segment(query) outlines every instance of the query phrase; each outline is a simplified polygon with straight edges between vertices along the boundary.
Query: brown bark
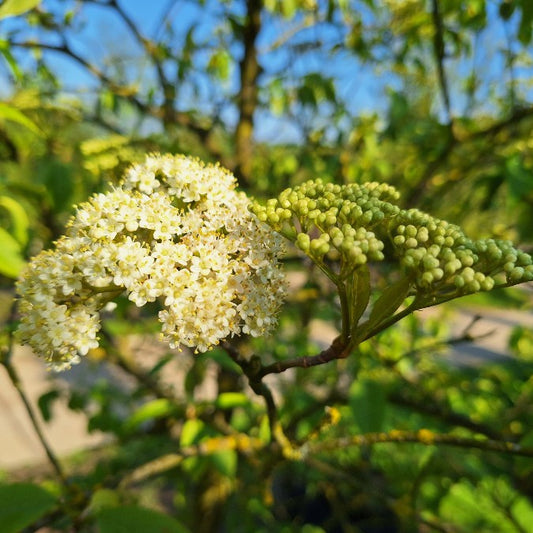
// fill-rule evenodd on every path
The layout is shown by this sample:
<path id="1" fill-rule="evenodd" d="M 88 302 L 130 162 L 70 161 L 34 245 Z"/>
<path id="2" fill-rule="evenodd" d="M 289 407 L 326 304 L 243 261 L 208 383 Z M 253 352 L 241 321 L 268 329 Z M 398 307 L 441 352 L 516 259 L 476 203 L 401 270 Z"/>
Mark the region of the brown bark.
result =
<path id="1" fill-rule="evenodd" d="M 238 96 L 239 118 L 235 134 L 236 164 L 235 173 L 243 186 L 249 183 L 252 171 L 253 144 L 254 121 L 253 116 L 257 106 L 258 94 L 257 80 L 261 70 L 259 65 L 256 44 L 256 40 L 261 28 L 261 12 L 262 2 L 258 0 L 246 0 L 247 14 L 242 35 L 244 50 L 243 56 L 240 62 L 240 91 Z"/>

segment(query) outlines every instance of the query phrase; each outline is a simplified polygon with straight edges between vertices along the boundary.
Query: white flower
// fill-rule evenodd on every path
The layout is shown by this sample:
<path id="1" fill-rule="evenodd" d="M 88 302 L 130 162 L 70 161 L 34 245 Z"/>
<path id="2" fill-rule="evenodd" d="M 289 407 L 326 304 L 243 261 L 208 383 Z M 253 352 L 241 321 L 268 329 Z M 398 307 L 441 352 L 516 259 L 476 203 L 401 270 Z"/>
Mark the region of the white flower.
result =
<path id="1" fill-rule="evenodd" d="M 123 291 L 138 307 L 159 298 L 164 308 L 159 314 L 163 336 L 172 347 L 184 345 L 203 352 L 230 335 L 248 333 L 256 336 L 268 332 L 276 323 L 276 314 L 285 294 L 284 279 L 277 260 L 283 248 L 281 238 L 248 211 L 249 202 L 244 194 L 235 191 L 235 178 L 225 169 L 182 156 L 153 155 L 127 171 L 122 185 L 106 194 L 98 194 L 80 206 L 68 225 L 66 235 L 57 242 L 53 250 L 43 252 L 32 260 L 18 282 L 21 319 L 18 336 L 57 369 L 66 368 L 98 345 L 99 313 L 115 297 Z"/>

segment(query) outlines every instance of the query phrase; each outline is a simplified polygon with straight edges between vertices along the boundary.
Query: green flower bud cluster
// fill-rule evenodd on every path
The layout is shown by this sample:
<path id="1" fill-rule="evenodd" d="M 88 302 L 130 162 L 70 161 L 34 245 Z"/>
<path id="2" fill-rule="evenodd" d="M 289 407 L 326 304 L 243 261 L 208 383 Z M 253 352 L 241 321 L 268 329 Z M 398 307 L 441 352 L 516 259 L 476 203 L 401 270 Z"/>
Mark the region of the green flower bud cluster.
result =
<path id="1" fill-rule="evenodd" d="M 329 260 L 340 260 L 343 273 L 369 261 L 380 261 L 384 259 L 383 251 L 384 243 L 377 235 L 373 228 L 381 227 L 387 220 L 399 213 L 399 208 L 388 201 L 397 200 L 399 196 L 396 190 L 389 185 L 372 182 L 363 185 L 353 184 L 342 186 L 330 183 L 326 184 L 317 179 L 283 191 L 277 199 L 269 199 L 265 207 L 255 203 L 251 208 L 257 217 L 296 244 L 298 248 L 318 262 Z"/>
<path id="2" fill-rule="evenodd" d="M 400 268 L 410 280 L 413 293 L 422 296 L 424 301 L 436 302 L 480 291 L 487 291 L 499 286 L 508 286 L 533 280 L 533 261 L 529 255 L 516 249 L 511 242 L 489 239 L 475 241 L 468 238 L 460 227 L 415 209 L 405 210 L 394 204 L 400 196 L 394 188 L 386 184 L 372 183 L 342 185 L 326 184 L 317 179 L 283 191 L 277 198 L 268 200 L 265 206 L 254 203 L 251 208 L 257 217 L 290 240 L 335 279 L 347 279 L 349 272 L 370 261 L 383 261 L 385 248 L 389 257 L 398 260 Z M 341 265 L 334 269 L 333 264 Z"/>
<path id="3" fill-rule="evenodd" d="M 497 286 L 511 285 L 533 280 L 533 271 L 532 258 L 527 254 L 516 249 L 511 242 L 491 239 L 473 241 L 467 237 L 459 227 L 414 209 L 403 210 L 389 222 L 389 233 L 401 265 L 420 289 L 441 294 L 454 293 L 461 295 L 490 290 Z"/>

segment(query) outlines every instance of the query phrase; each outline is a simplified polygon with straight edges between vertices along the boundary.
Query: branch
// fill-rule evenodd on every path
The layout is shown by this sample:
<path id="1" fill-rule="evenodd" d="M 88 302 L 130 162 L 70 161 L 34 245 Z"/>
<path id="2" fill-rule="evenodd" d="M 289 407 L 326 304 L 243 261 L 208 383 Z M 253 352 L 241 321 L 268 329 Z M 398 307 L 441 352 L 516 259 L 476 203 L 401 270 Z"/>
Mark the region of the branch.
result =
<path id="1" fill-rule="evenodd" d="M 238 434 L 234 435 L 221 437 L 213 437 L 203 441 L 196 445 L 188 446 L 182 449 L 177 453 L 167 454 L 150 461 L 138 467 L 120 481 L 118 488 L 123 489 L 132 484 L 140 482 L 156 475 L 161 474 L 179 466 L 183 460 L 189 457 L 204 456 L 227 450 L 235 450 L 245 454 L 249 454 L 265 447 L 265 443 L 259 439 L 243 434 Z"/>
<path id="2" fill-rule="evenodd" d="M 468 417 L 445 408 L 435 403 L 432 398 L 425 397 L 420 401 L 416 401 L 400 393 L 393 393 L 387 396 L 387 399 L 397 406 L 405 407 L 413 411 L 436 418 L 441 421 L 455 426 L 464 428 L 494 440 L 500 442 L 501 435 L 496 431 L 488 426 L 475 422 Z"/>
<path id="3" fill-rule="evenodd" d="M 533 117 L 533 106 L 531 107 L 523 107 L 516 109 L 506 118 L 496 122 L 489 126 L 472 133 L 460 139 L 454 136 L 450 137 L 441 151 L 436 158 L 428 164 L 417 184 L 406 197 L 404 202 L 407 207 L 412 207 L 418 204 L 425 193 L 431 180 L 440 167 L 442 167 L 456 149 L 467 144 L 468 142 L 494 136 L 509 127 L 518 125 L 522 121 L 527 119 Z"/>
<path id="4" fill-rule="evenodd" d="M 157 56 L 157 48 L 152 41 L 142 35 L 139 29 L 128 14 L 123 10 L 116 0 L 109 0 L 109 7 L 113 8 L 117 14 L 122 19 L 133 35 L 143 48 L 155 67 L 160 85 L 163 92 L 164 101 L 163 106 L 163 117 L 162 119 L 165 124 L 170 124 L 173 120 L 174 101 L 176 94 L 176 90 L 173 84 L 170 83 L 165 74 L 162 63 Z"/>
<path id="5" fill-rule="evenodd" d="M 444 27 L 439 5 L 439 0 L 432 0 L 432 16 L 434 28 L 433 50 L 436 62 L 440 89 L 448 119 L 448 123 L 451 127 L 452 122 L 452 118 L 448 83 L 444 66 L 445 53 L 444 32 Z"/>
<path id="6" fill-rule="evenodd" d="M 162 120 L 167 126 L 172 123 L 185 128 L 197 135 L 200 141 L 209 151 L 213 157 L 219 160 L 224 160 L 223 154 L 211 139 L 211 126 L 202 126 L 196 123 L 189 113 L 172 109 L 171 111 L 161 106 L 148 105 L 137 97 L 133 90 L 129 87 L 117 84 L 97 67 L 71 49 L 65 41 L 62 45 L 54 45 L 46 43 L 29 41 L 15 42 L 9 41 L 10 46 L 22 48 L 35 48 L 63 54 L 87 70 L 118 96 L 131 103 L 140 113 Z M 232 167 L 224 161 L 225 166 Z"/>
<path id="7" fill-rule="evenodd" d="M 305 356 L 287 360 L 279 361 L 263 367 L 260 370 L 260 376 L 263 377 L 269 374 L 276 373 L 281 373 L 291 368 L 299 367 L 300 368 L 307 368 L 327 363 L 335 359 L 341 359 L 346 358 L 349 354 L 346 344 L 345 345 L 340 336 L 333 340 L 332 345 L 318 354 L 313 356 Z"/>
<path id="8" fill-rule="evenodd" d="M 325 442 L 307 444 L 307 453 L 315 453 L 319 452 L 337 450 L 352 446 L 370 446 L 385 443 L 414 443 L 428 446 L 435 445 L 443 445 L 463 448 L 476 449 L 484 451 L 508 454 L 516 456 L 533 457 L 533 448 L 523 446 L 513 442 L 488 439 L 468 438 L 447 434 L 439 434 L 427 429 L 421 429 L 417 431 L 392 430 L 387 433 L 370 433 L 362 435 L 343 437 Z"/>
<path id="9" fill-rule="evenodd" d="M 237 163 L 235 171 L 243 186 L 250 181 L 252 170 L 253 144 L 253 131 L 254 127 L 253 116 L 257 105 L 258 93 L 258 87 L 257 82 L 260 71 L 256 42 L 257 37 L 261 28 L 261 16 L 262 2 L 258 0 L 246 0 L 246 20 L 243 30 L 242 42 L 244 49 L 243 57 L 240 63 L 240 89 L 238 97 L 239 118 L 235 134 L 235 142 Z"/>
<path id="10" fill-rule="evenodd" d="M 30 420 L 34 430 L 45 452 L 47 457 L 60 481 L 65 488 L 69 488 L 68 482 L 66 476 L 58 459 L 49 444 L 42 430 L 34 409 L 22 386 L 19 376 L 11 361 L 14 345 L 14 330 L 10 326 L 9 330 L 8 345 L 6 351 L 0 355 L 0 364 L 5 368 L 9 378 L 16 390 L 22 402 Z M 11 326 L 14 322 L 16 311 L 16 301 L 14 300 L 11 307 L 8 323 Z"/>

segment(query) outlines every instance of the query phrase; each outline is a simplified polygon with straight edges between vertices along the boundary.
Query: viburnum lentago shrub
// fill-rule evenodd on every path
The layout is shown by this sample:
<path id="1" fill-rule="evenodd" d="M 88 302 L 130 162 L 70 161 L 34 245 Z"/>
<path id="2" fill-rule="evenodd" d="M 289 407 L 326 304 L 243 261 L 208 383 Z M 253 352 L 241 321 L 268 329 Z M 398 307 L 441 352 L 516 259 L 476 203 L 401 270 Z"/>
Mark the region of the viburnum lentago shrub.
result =
<path id="1" fill-rule="evenodd" d="M 60 370 L 78 362 L 79 356 L 98 346 L 101 310 L 122 292 L 139 307 L 159 299 L 164 307 L 159 313 L 163 337 L 172 347 L 187 346 L 203 352 L 228 337 L 242 333 L 257 336 L 267 333 L 276 324 L 276 314 L 285 296 L 285 281 L 278 259 L 283 249 L 283 239 L 249 211 L 249 201 L 245 194 L 235 190 L 236 182 L 232 174 L 218 165 L 206 165 L 196 159 L 180 156 L 154 154 L 147 157 L 144 163 L 132 166 L 126 173 L 122 184 L 105 194 L 97 194 L 79 207 L 67 227 L 66 234 L 57 241 L 53 249 L 44 251 L 32 259 L 17 283 L 21 321 L 18 332 L 20 341 L 28 344 L 54 368 Z"/>
<path id="2" fill-rule="evenodd" d="M 150 155 L 144 163 L 130 167 L 121 185 L 106 194 L 97 194 L 79 208 L 54 248 L 36 255 L 18 281 L 21 321 L 18 336 L 57 369 L 68 367 L 97 345 L 101 310 L 123 291 L 138 307 L 159 299 L 164 307 L 159 313 L 163 337 L 172 347 L 189 346 L 202 353 L 226 338 L 243 333 L 258 337 L 270 331 L 276 322 L 276 315 L 285 297 L 285 283 L 279 260 L 285 237 L 308 256 L 336 286 L 340 302 L 342 331 L 329 353 L 317 362 L 347 355 L 357 344 L 373 336 L 415 310 L 435 305 L 464 295 L 533 281 L 533 259 L 507 240 L 469 240 L 460 227 L 414 209 L 405 210 L 396 205 L 400 194 L 391 186 L 374 182 L 343 185 L 325 184 L 319 178 L 288 189 L 262 206 L 236 191 L 235 178 L 225 169 L 183 156 Z M 374 284 L 368 264 L 386 262 L 393 274 L 387 287 Z"/>

